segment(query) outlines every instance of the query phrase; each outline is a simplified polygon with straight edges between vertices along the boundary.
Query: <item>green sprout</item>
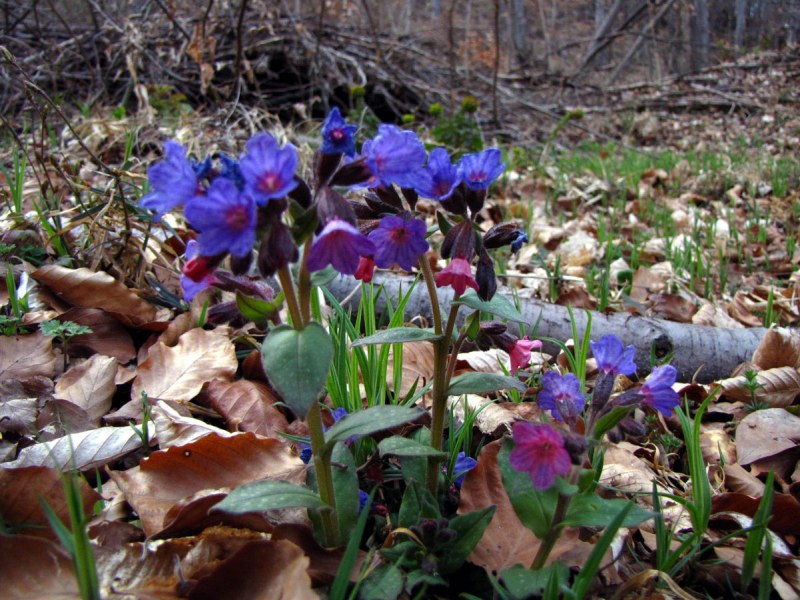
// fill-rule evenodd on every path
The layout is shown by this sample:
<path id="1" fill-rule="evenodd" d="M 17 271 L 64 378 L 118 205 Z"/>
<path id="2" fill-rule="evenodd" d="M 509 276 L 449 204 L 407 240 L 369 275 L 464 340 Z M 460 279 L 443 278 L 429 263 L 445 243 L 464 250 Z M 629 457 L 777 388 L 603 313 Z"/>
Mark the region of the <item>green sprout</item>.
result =
<path id="1" fill-rule="evenodd" d="M 43 335 L 57 338 L 61 340 L 64 364 L 64 370 L 66 370 L 68 361 L 68 344 L 70 340 L 76 336 L 93 333 L 93 330 L 89 327 L 81 325 L 71 321 L 61 321 L 52 320 L 40 323 L 40 329 Z"/>

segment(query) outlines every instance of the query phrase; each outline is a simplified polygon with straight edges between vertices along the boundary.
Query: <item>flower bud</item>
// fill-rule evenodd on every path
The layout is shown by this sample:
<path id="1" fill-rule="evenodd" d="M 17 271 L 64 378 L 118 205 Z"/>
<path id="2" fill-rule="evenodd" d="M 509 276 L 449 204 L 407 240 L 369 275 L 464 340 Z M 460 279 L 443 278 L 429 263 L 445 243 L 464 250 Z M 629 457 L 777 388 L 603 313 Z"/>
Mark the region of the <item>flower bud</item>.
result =
<path id="1" fill-rule="evenodd" d="M 289 228 L 280 221 L 271 228 L 262 240 L 258 256 L 258 270 L 265 277 L 271 276 L 278 270 L 297 260 L 299 253 Z"/>
<path id="2" fill-rule="evenodd" d="M 508 245 L 512 246 L 512 250 L 515 251 L 527 240 L 527 235 L 515 223 L 503 223 L 494 226 L 483 235 L 483 245 L 488 249 L 493 249 L 502 247 Z"/>
<path id="3" fill-rule="evenodd" d="M 363 183 L 369 180 L 373 175 L 366 163 L 366 158 L 360 158 L 356 160 L 345 164 L 338 169 L 331 179 L 330 185 L 335 186 L 350 186 Z"/>
<path id="4" fill-rule="evenodd" d="M 349 202 L 340 194 L 328 187 L 324 187 L 318 191 L 317 200 L 317 212 L 320 223 L 326 223 L 333 219 L 340 219 L 352 225 L 356 225 L 356 219 L 355 214 Z"/>
<path id="5" fill-rule="evenodd" d="M 442 257 L 446 259 L 453 258 L 463 258 L 470 262 L 474 251 L 474 234 L 471 221 L 465 220 L 452 228 L 445 237 L 440 250 Z"/>
<path id="6" fill-rule="evenodd" d="M 493 261 L 486 251 L 482 247 L 478 260 L 476 272 L 476 280 L 479 286 L 477 292 L 479 298 L 485 301 L 489 301 L 495 294 L 497 290 L 497 281 Z"/>

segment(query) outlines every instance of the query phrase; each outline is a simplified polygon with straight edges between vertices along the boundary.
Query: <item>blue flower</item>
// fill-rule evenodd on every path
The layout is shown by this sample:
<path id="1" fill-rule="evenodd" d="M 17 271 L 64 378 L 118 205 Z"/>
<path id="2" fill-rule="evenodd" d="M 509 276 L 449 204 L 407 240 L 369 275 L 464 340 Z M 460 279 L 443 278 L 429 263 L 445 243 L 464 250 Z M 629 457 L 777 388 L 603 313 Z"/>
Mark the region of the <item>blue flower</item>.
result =
<path id="1" fill-rule="evenodd" d="M 677 392 L 672 389 L 677 377 L 677 370 L 672 365 L 667 365 L 654 368 L 650 375 L 645 382 L 639 392 L 644 397 L 643 404 L 648 406 L 657 410 L 666 416 L 670 416 L 674 408 L 680 404 L 680 398 Z"/>
<path id="2" fill-rule="evenodd" d="M 326 225 L 311 247 L 307 262 L 308 269 L 313 272 L 324 269 L 329 263 L 340 273 L 353 275 L 357 270 L 361 256 L 373 256 L 376 250 L 374 244 L 354 226 L 341 219 L 332 219 Z"/>
<path id="3" fill-rule="evenodd" d="M 378 227 L 369 233 L 368 238 L 375 246 L 374 262 L 379 268 L 387 268 L 396 263 L 406 271 L 411 271 L 414 265 L 418 263 L 419 256 L 429 250 L 429 244 L 424 240 L 427 229 L 426 224 L 421 220 L 392 215 L 382 218 Z"/>
<path id="4" fill-rule="evenodd" d="M 553 418 L 560 421 L 575 419 L 585 406 L 585 399 L 581 391 L 581 384 L 577 377 L 571 373 L 561 375 L 555 371 L 549 371 L 542 376 L 543 389 L 539 392 L 537 398 L 540 408 L 551 411 Z"/>
<path id="5" fill-rule="evenodd" d="M 212 165 L 212 160 L 210 156 L 208 156 L 202 161 L 197 161 L 190 158 L 190 163 L 197 179 L 200 180 L 207 179 L 211 173 Z"/>
<path id="6" fill-rule="evenodd" d="M 206 196 L 196 197 L 185 209 L 185 216 L 190 225 L 200 233 L 199 242 L 201 253 L 205 256 L 212 256 L 228 252 L 237 257 L 246 256 L 251 252 L 255 241 L 256 217 L 256 206 L 251 196 L 246 192 L 241 192 L 231 180 L 221 177 L 214 180 L 208 190 Z"/>
<path id="7" fill-rule="evenodd" d="M 234 182 L 238 189 L 244 189 L 245 183 L 238 160 L 222 153 L 219 156 L 221 167 L 219 175 Z"/>
<path id="8" fill-rule="evenodd" d="M 365 508 L 366 504 L 369 500 L 370 495 L 363 490 L 359 490 L 358 494 L 359 498 L 359 513 Z"/>
<path id="9" fill-rule="evenodd" d="M 420 179 L 425 177 L 424 165 L 426 157 L 426 153 L 423 145 L 415 132 L 402 130 L 394 125 L 380 124 L 376 138 L 365 142 L 361 153 L 366 157 L 368 167 L 376 178 L 378 183 L 387 186 L 393 184 L 407 188 L 415 188 Z"/>
<path id="10" fill-rule="evenodd" d="M 442 201 L 450 197 L 461 182 L 461 174 L 457 166 L 452 164 L 449 153 L 444 148 L 434 148 L 429 155 L 426 170 L 428 176 L 420 179 L 415 188 L 420 195 L 426 198 Z"/>
<path id="11" fill-rule="evenodd" d="M 139 203 L 139 207 L 155 211 L 154 221 L 159 221 L 165 213 L 181 205 L 186 204 L 198 194 L 198 178 L 191 162 L 187 159 L 185 149 L 175 141 L 167 141 L 164 146 L 166 155 L 165 159 L 151 166 L 148 170 L 148 182 L 153 191 L 144 196 Z"/>
<path id="12" fill-rule="evenodd" d="M 349 125 L 342 117 L 338 108 L 334 107 L 330 112 L 323 124 L 322 133 L 323 142 L 321 152 L 324 154 L 344 154 L 350 157 L 354 156 L 355 152 L 355 133 L 358 128 L 356 125 Z"/>
<path id="13" fill-rule="evenodd" d="M 471 457 L 466 456 L 465 452 L 462 451 L 458 453 L 453 469 L 453 482 L 456 487 L 460 488 L 463 482 L 463 480 L 466 474 L 477 466 L 477 460 Z"/>
<path id="14" fill-rule="evenodd" d="M 464 183 L 471 189 L 476 190 L 486 190 L 490 185 L 505 169 L 505 163 L 501 163 L 501 151 L 496 148 L 490 148 L 478 153 L 467 154 L 462 157 L 458 164 L 458 168 Z"/>
<path id="15" fill-rule="evenodd" d="M 182 273 L 181 275 L 180 282 L 183 293 L 184 300 L 190 302 L 197 294 L 213 285 L 217 281 L 213 274 L 213 271 L 209 270 L 198 282 L 194 280 Z M 199 256 L 200 246 L 196 240 L 190 240 L 186 246 L 185 257 L 188 262 Z"/>
<path id="16" fill-rule="evenodd" d="M 247 143 L 247 153 L 240 158 L 239 167 L 246 187 L 259 205 L 264 205 L 269 199 L 284 197 L 296 187 L 298 183 L 294 176 L 298 160 L 295 148 L 289 144 L 282 148 L 278 148 L 277 142 L 271 134 L 263 133 L 252 137 Z"/>
<path id="17" fill-rule="evenodd" d="M 590 341 L 590 347 L 597 363 L 598 369 L 606 373 L 621 374 L 626 376 L 631 375 L 636 371 L 637 367 L 634 360 L 635 354 L 635 348 L 632 344 L 625 348 L 619 338 L 612 334 L 604 336 L 599 342 Z"/>
<path id="18" fill-rule="evenodd" d="M 515 232 L 515 237 L 511 244 L 511 249 L 512 253 L 518 252 L 521 248 L 523 244 L 528 243 L 529 239 L 527 235 L 524 231 L 520 229 Z"/>

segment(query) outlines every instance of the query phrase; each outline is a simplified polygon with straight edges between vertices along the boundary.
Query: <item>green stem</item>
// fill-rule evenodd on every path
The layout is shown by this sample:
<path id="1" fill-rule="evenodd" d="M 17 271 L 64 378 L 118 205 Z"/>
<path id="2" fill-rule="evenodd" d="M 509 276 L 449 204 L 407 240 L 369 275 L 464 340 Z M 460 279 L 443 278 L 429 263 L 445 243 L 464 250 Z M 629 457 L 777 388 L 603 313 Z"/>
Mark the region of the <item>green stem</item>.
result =
<path id="1" fill-rule="evenodd" d="M 298 331 L 303 329 L 305 323 L 302 317 L 295 292 L 294 285 L 287 265 L 277 270 L 278 277 L 286 300 L 287 308 L 291 317 L 293 327 Z"/>
<path id="2" fill-rule="evenodd" d="M 329 547 L 336 547 L 340 545 L 336 504 L 331 471 L 330 456 L 323 453 L 324 439 L 324 433 L 319 402 L 314 402 L 307 415 L 306 419 L 309 430 L 318 488 L 320 497 L 331 508 L 320 511 L 326 544 Z"/>
<path id="3" fill-rule="evenodd" d="M 311 321 L 311 308 L 310 301 L 312 289 L 311 284 L 311 275 L 308 269 L 307 264 L 308 257 L 313 237 L 309 237 L 304 244 L 303 253 L 300 265 L 298 277 L 298 295 L 301 315 L 305 323 Z"/>
<path id="4" fill-rule="evenodd" d="M 553 516 L 548 530 L 531 565 L 530 570 L 538 570 L 543 568 L 549 556 L 560 536 L 563 525 L 562 524 L 566 516 L 572 496 L 567 496 L 559 493 Z M 569 481 L 573 482 L 575 472 L 574 468 L 568 477 Z"/>
<path id="5" fill-rule="evenodd" d="M 425 281 L 430 299 L 434 324 L 434 331 L 438 334 L 442 334 L 442 324 L 440 308 L 438 300 L 433 272 L 427 259 L 426 255 L 421 255 L 419 259 L 419 265 Z"/>

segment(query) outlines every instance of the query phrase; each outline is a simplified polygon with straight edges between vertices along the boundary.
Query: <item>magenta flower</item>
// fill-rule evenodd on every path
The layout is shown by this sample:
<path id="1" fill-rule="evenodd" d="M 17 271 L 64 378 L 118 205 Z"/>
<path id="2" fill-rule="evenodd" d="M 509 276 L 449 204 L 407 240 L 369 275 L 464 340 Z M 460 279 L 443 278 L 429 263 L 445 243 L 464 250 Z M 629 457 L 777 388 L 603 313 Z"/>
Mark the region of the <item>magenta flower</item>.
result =
<path id="1" fill-rule="evenodd" d="M 354 274 L 355 279 L 363 281 L 365 283 L 369 283 L 373 280 L 375 267 L 375 262 L 373 257 L 368 257 L 360 256 L 359 263 Z"/>
<path id="2" fill-rule="evenodd" d="M 249 193 L 240 191 L 231 179 L 219 177 L 213 181 L 206 195 L 197 197 L 185 207 L 185 216 L 190 225 L 200 233 L 199 238 L 200 253 L 204 256 L 212 256 L 228 252 L 234 256 L 241 257 L 248 255 L 252 250 L 255 240 L 256 218 L 256 205 Z"/>
<path id="3" fill-rule="evenodd" d="M 486 190 L 490 185 L 505 169 L 505 163 L 501 163 L 501 151 L 496 148 L 490 148 L 478 153 L 467 154 L 462 157 L 458 164 L 458 168 L 464 182 L 470 189 L 477 190 Z"/>
<path id="4" fill-rule="evenodd" d="M 174 141 L 167 141 L 164 146 L 166 158 L 148 168 L 148 182 L 153 191 L 144 196 L 139 203 L 140 207 L 155 211 L 154 221 L 158 222 L 165 213 L 181 205 L 186 204 L 198 194 L 198 178 L 192 165 L 186 156 L 186 151 L 181 145 Z"/>
<path id="5" fill-rule="evenodd" d="M 213 273 L 213 268 L 208 267 L 208 261 L 201 262 L 195 259 L 203 259 L 199 256 L 200 248 L 199 243 L 195 240 L 190 240 L 187 244 L 185 253 L 185 257 L 188 261 L 181 275 L 180 282 L 183 293 L 184 300 L 190 302 L 199 293 L 217 283 L 217 280 Z M 188 275 L 198 278 L 197 281 Z"/>
<path id="6" fill-rule="evenodd" d="M 590 341 L 590 345 L 593 354 L 596 360 L 598 369 L 605 373 L 609 373 L 626 375 L 632 375 L 636 370 L 636 365 L 634 361 L 635 352 L 635 348 L 632 344 L 625 348 L 619 338 L 614 335 L 610 334 L 605 336 L 598 342 Z"/>
<path id="7" fill-rule="evenodd" d="M 430 152 L 426 168 L 428 176 L 420 179 L 415 189 L 423 197 L 441 201 L 445 200 L 450 197 L 461 181 L 461 175 L 457 166 L 452 164 L 449 153 L 443 148 L 435 148 Z"/>
<path id="8" fill-rule="evenodd" d="M 334 107 L 327 116 L 322 128 L 322 135 L 323 141 L 321 151 L 324 154 L 344 154 L 350 157 L 354 156 L 355 152 L 355 133 L 358 128 L 356 125 L 349 125 L 341 115 L 338 107 Z"/>
<path id="9" fill-rule="evenodd" d="M 382 218 L 378 227 L 369 233 L 368 238 L 374 243 L 376 250 L 374 257 L 375 264 L 381 268 L 388 268 L 397 263 L 404 271 L 411 271 L 418 261 L 419 256 L 429 250 L 429 244 L 424 240 L 427 229 L 425 222 L 421 220 L 392 215 Z"/>
<path id="10" fill-rule="evenodd" d="M 239 167 L 246 188 L 259 205 L 263 205 L 270 199 L 283 197 L 297 187 L 298 183 L 294 176 L 297 165 L 297 154 L 295 148 L 289 144 L 282 148 L 278 148 L 277 142 L 270 133 L 262 133 L 251 138 L 246 144 L 247 152 L 240 158 Z"/>
<path id="11" fill-rule="evenodd" d="M 542 348 L 542 342 L 538 340 L 530 341 L 526 335 L 524 338 L 516 340 L 509 351 L 510 361 L 510 368 L 512 375 L 515 375 L 519 369 L 525 367 L 530 363 L 531 355 L 531 350 Z"/>
<path id="12" fill-rule="evenodd" d="M 549 489 L 553 484 L 557 475 L 566 475 L 572 466 L 570 456 L 565 447 L 564 440 L 561 434 L 554 428 L 548 424 L 535 424 L 524 422 L 518 422 L 513 425 L 512 434 L 515 445 L 509 456 L 509 463 L 515 470 L 529 473 L 534 487 L 539 490 Z"/>
<path id="13" fill-rule="evenodd" d="M 639 392 L 644 397 L 643 404 L 648 406 L 657 410 L 666 416 L 670 416 L 674 408 L 680 404 L 680 398 L 677 392 L 672 389 L 677 377 L 677 370 L 672 365 L 667 365 L 654 368 L 650 375 L 645 382 Z"/>
<path id="14" fill-rule="evenodd" d="M 454 258 L 435 278 L 435 283 L 437 287 L 451 286 L 454 290 L 457 297 L 465 292 L 467 287 L 478 290 L 478 284 L 472 273 L 469 261 L 463 258 Z"/>
<path id="15" fill-rule="evenodd" d="M 581 384 L 577 377 L 571 373 L 561 375 L 555 371 L 549 371 L 542 376 L 543 389 L 539 392 L 537 398 L 540 408 L 551 411 L 553 418 L 560 421 L 575 419 L 585 406 L 585 399 L 581 391 Z"/>
<path id="16" fill-rule="evenodd" d="M 387 186 L 394 184 L 407 188 L 414 188 L 421 177 L 425 176 L 424 165 L 426 157 L 426 153 L 423 145 L 415 132 L 402 130 L 394 125 L 380 124 L 376 137 L 365 142 L 361 152 L 366 158 L 367 164 L 379 184 Z"/>
<path id="17" fill-rule="evenodd" d="M 340 273 L 353 275 L 358 268 L 361 256 L 372 256 L 376 253 L 375 245 L 362 233 L 354 226 L 341 219 L 332 219 L 325 226 L 313 244 L 308 257 L 307 264 L 310 271 L 316 271 L 321 270 L 330 264 Z"/>

